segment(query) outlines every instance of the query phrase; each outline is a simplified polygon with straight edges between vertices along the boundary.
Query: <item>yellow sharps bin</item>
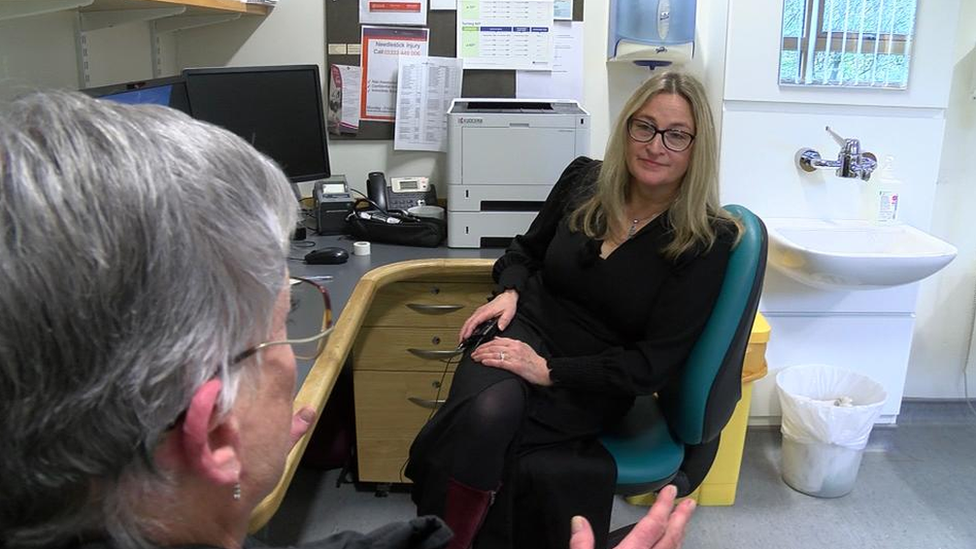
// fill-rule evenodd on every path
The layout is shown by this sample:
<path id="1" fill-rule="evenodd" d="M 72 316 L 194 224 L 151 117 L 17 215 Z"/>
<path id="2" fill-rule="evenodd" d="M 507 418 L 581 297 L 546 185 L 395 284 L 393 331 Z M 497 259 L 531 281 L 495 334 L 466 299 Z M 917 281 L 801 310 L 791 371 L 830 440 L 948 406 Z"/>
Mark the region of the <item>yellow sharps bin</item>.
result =
<path id="1" fill-rule="evenodd" d="M 742 395 L 726 427 L 722 430 L 720 442 L 716 457 L 708 474 L 699 488 L 688 496 L 705 506 L 728 506 L 734 503 L 738 480 L 752 394 L 753 382 L 765 376 L 767 372 L 765 357 L 765 349 L 769 340 L 770 326 L 761 314 L 757 314 L 753 326 L 743 364 L 742 379 Z M 653 493 L 627 497 L 629 503 L 636 505 L 651 505 L 656 497 Z"/>

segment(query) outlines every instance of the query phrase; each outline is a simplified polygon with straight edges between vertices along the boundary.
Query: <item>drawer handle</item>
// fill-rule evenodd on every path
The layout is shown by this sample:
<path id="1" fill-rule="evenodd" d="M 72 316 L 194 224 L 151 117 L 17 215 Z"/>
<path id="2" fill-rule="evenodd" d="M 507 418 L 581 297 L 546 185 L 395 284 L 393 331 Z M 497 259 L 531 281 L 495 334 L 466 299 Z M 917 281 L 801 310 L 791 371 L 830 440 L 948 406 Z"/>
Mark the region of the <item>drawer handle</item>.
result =
<path id="1" fill-rule="evenodd" d="M 424 399 L 417 397 L 408 397 L 408 400 L 412 403 L 426 409 L 436 409 L 446 402 L 446 399 L 438 399 L 436 400 Z"/>
<path id="2" fill-rule="evenodd" d="M 444 314 L 456 311 L 465 307 L 462 305 L 434 304 L 428 304 L 408 303 L 406 306 L 415 311 L 427 314 Z"/>
<path id="3" fill-rule="evenodd" d="M 438 359 L 449 358 L 459 354 L 464 351 L 460 349 L 454 350 L 429 350 L 412 348 L 408 348 L 407 351 L 413 355 L 425 359 Z"/>

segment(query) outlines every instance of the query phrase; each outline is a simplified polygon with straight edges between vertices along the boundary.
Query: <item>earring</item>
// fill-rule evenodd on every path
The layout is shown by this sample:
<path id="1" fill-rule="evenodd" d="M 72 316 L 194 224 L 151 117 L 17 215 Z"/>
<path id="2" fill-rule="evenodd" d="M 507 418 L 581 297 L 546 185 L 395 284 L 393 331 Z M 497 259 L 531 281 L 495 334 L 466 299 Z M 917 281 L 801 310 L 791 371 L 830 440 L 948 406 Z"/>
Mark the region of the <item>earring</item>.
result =
<path id="1" fill-rule="evenodd" d="M 234 484 L 233 489 L 233 499 L 238 502 L 241 498 L 241 486 L 239 482 Z"/>

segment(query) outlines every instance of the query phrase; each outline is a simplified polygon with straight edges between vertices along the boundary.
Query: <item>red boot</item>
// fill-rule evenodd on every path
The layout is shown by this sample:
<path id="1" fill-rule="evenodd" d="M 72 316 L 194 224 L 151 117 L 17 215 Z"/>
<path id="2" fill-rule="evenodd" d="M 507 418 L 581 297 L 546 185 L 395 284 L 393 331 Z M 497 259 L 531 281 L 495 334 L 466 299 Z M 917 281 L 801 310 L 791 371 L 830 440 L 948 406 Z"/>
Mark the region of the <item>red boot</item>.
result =
<path id="1" fill-rule="evenodd" d="M 448 483 L 444 520 L 454 533 L 447 549 L 469 549 L 473 544 L 474 539 L 481 527 L 494 498 L 495 492 L 475 489 L 457 481 L 452 478 Z"/>

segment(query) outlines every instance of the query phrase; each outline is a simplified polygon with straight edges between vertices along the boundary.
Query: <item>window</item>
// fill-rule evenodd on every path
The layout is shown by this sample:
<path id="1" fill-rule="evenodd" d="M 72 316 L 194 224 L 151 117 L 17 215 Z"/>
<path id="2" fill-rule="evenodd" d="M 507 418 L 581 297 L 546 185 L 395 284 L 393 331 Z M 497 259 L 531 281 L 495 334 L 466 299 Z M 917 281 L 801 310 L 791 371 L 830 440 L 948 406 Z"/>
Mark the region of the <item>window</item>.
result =
<path id="1" fill-rule="evenodd" d="M 916 0 L 784 0 L 784 4 L 779 81 L 781 85 L 807 85 L 903 89 L 907 88 L 910 56 L 915 23 Z"/>

